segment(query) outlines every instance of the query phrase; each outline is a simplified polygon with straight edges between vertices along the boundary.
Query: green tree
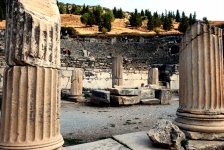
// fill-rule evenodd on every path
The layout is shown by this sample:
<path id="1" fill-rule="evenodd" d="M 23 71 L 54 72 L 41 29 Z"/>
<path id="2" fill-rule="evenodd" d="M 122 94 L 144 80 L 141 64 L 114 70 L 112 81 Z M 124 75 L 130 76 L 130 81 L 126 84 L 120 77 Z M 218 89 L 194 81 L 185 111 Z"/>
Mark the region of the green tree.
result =
<path id="1" fill-rule="evenodd" d="M 85 24 L 86 24 L 86 27 L 88 25 L 88 21 L 90 16 L 89 13 L 85 13 L 80 17 L 82 18 L 80 18 L 82 23 Z"/>
<path id="2" fill-rule="evenodd" d="M 99 26 L 99 31 L 103 31 L 101 30 L 106 29 L 108 33 L 109 32 L 111 31 L 111 26 L 112 28 L 111 23 L 113 20 L 114 22 L 114 16 L 112 12 L 107 12 L 103 14 L 102 17 L 102 21 L 100 25 Z"/>
<path id="3" fill-rule="evenodd" d="M 164 23 L 165 19 L 164 13 L 162 13 L 160 18 L 162 25 Z"/>
<path id="4" fill-rule="evenodd" d="M 129 19 L 130 23 L 131 26 L 136 27 L 140 27 L 142 25 L 142 21 L 140 13 L 139 14 L 136 8 L 134 13 L 131 13 L 131 15 Z"/>
<path id="5" fill-rule="evenodd" d="M 113 14 L 115 18 L 118 18 L 118 13 L 116 7 L 114 7 L 113 10 Z"/>
<path id="6" fill-rule="evenodd" d="M 172 28 L 172 18 L 170 17 L 165 16 L 163 25 L 163 29 L 166 30 L 171 30 Z"/>
<path id="7" fill-rule="evenodd" d="M 72 6 L 71 13 L 76 15 L 80 15 L 80 7 L 76 6 L 78 5 L 73 4 Z"/>
<path id="8" fill-rule="evenodd" d="M 87 25 L 86 26 L 88 25 L 91 26 L 94 24 L 95 24 L 95 17 L 93 13 L 94 12 L 88 12 L 90 13 L 86 13 L 81 16 L 81 18 L 80 18 L 82 23 Z"/>
<path id="9" fill-rule="evenodd" d="M 193 21 L 193 17 L 191 13 L 190 12 L 189 19 L 189 24 L 190 26 L 194 24 Z"/>
<path id="10" fill-rule="evenodd" d="M 69 5 L 70 4 L 66 3 L 66 14 L 70 14 Z"/>
<path id="11" fill-rule="evenodd" d="M 188 24 L 189 20 L 188 22 L 188 16 L 187 18 L 184 12 L 182 12 L 182 16 L 181 21 L 178 27 L 178 29 L 179 31 L 184 33 L 189 27 L 189 22 Z"/>
<path id="12" fill-rule="evenodd" d="M 86 7 L 84 3 L 83 6 L 80 12 L 81 16 L 82 15 L 86 13 Z"/>
<path id="13" fill-rule="evenodd" d="M 176 22 L 180 22 L 181 20 L 179 10 L 178 11 L 177 9 L 175 18 Z"/>
<path id="14" fill-rule="evenodd" d="M 155 12 L 153 13 L 154 21 L 154 27 L 160 27 L 161 25 L 161 21 L 159 16 L 157 12 Z"/>
<path id="15" fill-rule="evenodd" d="M 66 14 L 66 10 L 63 4 L 64 3 L 58 3 L 58 7 L 60 14 Z"/>
<path id="16" fill-rule="evenodd" d="M 149 10 L 148 14 L 147 18 L 148 16 L 147 29 L 149 30 L 153 30 L 154 28 L 154 18 Z"/>
<path id="17" fill-rule="evenodd" d="M 120 19 L 124 17 L 123 11 L 120 7 L 120 9 L 118 9 L 117 14 L 117 18 L 121 18 Z"/>
<path id="18" fill-rule="evenodd" d="M 196 23 L 197 19 L 196 21 L 196 12 L 194 12 L 193 19 L 192 20 L 192 24 Z"/>
<path id="19" fill-rule="evenodd" d="M 148 16 L 149 14 L 149 10 L 147 8 L 145 11 L 145 16 Z"/>
<path id="20" fill-rule="evenodd" d="M 103 10 L 101 6 L 100 5 L 96 6 L 93 10 L 93 12 L 95 19 L 96 26 L 97 24 L 98 26 L 101 22 L 101 17 L 103 13 Z"/>
<path id="21" fill-rule="evenodd" d="M 145 14 L 142 8 L 141 12 L 141 16 L 145 16 Z"/>

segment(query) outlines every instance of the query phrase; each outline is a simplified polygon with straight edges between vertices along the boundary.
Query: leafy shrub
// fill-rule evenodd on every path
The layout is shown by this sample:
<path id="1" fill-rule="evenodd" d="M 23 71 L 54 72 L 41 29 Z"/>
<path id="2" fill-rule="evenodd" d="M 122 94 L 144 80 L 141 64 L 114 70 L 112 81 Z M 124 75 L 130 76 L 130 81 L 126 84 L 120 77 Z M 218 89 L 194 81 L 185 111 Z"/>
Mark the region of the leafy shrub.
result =
<path id="1" fill-rule="evenodd" d="M 155 27 L 154 32 L 158 35 L 160 32 L 160 30 L 156 28 Z"/>

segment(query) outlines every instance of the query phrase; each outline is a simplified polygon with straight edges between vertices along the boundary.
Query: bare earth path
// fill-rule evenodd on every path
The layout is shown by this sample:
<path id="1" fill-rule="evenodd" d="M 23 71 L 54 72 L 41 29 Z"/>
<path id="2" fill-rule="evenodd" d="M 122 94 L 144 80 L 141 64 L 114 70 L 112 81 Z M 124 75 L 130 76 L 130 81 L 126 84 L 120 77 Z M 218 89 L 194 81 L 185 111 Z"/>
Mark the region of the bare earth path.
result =
<path id="1" fill-rule="evenodd" d="M 170 105 L 139 105 L 120 107 L 102 107 L 88 106 L 87 104 L 77 103 L 70 102 L 62 100 L 61 107 L 61 132 L 64 138 L 71 138 L 80 139 L 85 142 L 89 142 L 98 140 L 104 138 L 110 137 L 113 135 L 142 131 L 146 131 L 150 129 L 158 120 L 163 119 L 173 120 L 176 116 L 176 111 L 178 107 L 179 101 L 177 100 L 173 100 Z"/>

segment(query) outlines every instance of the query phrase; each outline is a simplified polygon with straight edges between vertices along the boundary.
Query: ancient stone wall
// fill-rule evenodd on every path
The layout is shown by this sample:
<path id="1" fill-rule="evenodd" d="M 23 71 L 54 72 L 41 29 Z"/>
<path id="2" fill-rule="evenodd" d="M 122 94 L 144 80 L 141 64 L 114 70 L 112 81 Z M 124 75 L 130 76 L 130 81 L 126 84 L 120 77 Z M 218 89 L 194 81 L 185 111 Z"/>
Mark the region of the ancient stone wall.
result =
<path id="1" fill-rule="evenodd" d="M 111 68 L 111 57 L 120 55 L 124 57 L 123 65 L 125 69 L 130 70 L 143 70 L 147 71 L 149 69 L 149 65 L 154 64 L 175 64 L 179 63 L 179 43 L 181 39 L 181 35 L 174 35 L 170 36 L 142 36 L 144 37 L 136 36 L 121 36 L 99 37 L 85 37 L 85 36 L 74 38 L 61 39 L 61 52 L 64 48 L 68 48 L 71 52 L 71 58 L 68 59 L 68 57 L 62 55 L 61 60 L 62 66 L 67 66 L 80 68 L 109 69 Z M 4 30 L 0 30 L 0 53 L 4 48 Z"/>
<path id="2" fill-rule="evenodd" d="M 61 39 L 61 48 L 68 48 L 71 52 L 71 56 L 75 56 L 74 57 L 73 61 L 70 61 L 70 66 L 75 65 L 78 67 L 84 68 L 93 67 L 99 69 L 109 69 L 111 66 L 111 56 L 123 56 L 124 59 L 123 64 L 124 68 L 128 70 L 148 70 L 150 64 L 177 64 L 179 55 L 179 48 L 178 44 L 180 41 L 180 34 L 175 36 L 160 36 L 162 37 L 157 36 L 139 37 L 113 37 L 105 38 L 93 37 L 89 38 L 85 37 L 79 37 L 72 39 Z M 68 61 L 67 62 L 66 57 L 62 57 L 62 66 L 66 66 Z"/>

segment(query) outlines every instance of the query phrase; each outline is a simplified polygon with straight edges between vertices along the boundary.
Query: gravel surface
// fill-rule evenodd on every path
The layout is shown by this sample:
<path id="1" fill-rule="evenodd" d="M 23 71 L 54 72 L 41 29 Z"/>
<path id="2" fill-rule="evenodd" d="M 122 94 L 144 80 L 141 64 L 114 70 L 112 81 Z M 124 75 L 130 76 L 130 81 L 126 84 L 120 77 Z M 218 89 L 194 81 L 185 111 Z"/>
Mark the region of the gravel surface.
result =
<path id="1" fill-rule="evenodd" d="M 62 100 L 61 105 L 61 133 L 64 138 L 73 138 L 82 140 L 85 142 L 90 142 L 105 138 L 111 137 L 113 135 L 123 134 L 132 132 L 145 131 L 149 130 L 158 120 L 162 119 L 173 120 L 176 116 L 176 111 L 179 104 L 179 100 L 172 100 L 171 105 L 139 105 L 116 107 L 101 107 L 91 106 L 85 103 L 75 103 L 67 101 Z"/>

